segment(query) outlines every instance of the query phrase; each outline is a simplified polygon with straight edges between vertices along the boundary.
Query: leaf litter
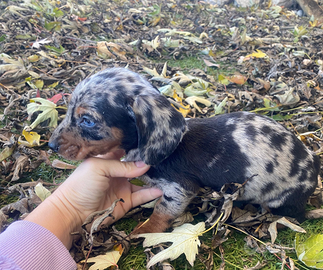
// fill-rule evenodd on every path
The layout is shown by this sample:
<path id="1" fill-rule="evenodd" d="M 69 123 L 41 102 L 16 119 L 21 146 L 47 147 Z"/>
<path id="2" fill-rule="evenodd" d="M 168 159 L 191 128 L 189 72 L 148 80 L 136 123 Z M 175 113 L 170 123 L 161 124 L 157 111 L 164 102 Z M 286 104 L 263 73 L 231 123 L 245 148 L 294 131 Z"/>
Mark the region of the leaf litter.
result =
<path id="1" fill-rule="evenodd" d="M 116 66 L 128 67 L 146 76 L 172 103 L 186 118 L 209 117 L 217 114 L 243 110 L 252 111 L 272 117 L 294 132 L 311 150 L 322 156 L 323 64 L 321 49 L 323 29 L 318 21 L 307 17 L 298 17 L 294 11 L 265 4 L 247 10 L 228 6 L 221 8 L 207 3 L 183 1 L 72 1 L 36 1 L 0 1 L 0 150 L 0 178 L 4 196 L 19 194 L 20 198 L 12 203 L 2 202 L 0 213 L 1 230 L 5 229 L 9 222 L 29 213 L 46 195 L 55 190 L 57 184 L 42 182 L 42 176 L 34 182 L 20 183 L 31 172 L 41 166 L 52 167 L 56 170 L 73 169 L 74 166 L 56 158 L 46 145 L 53 129 L 64 116 L 71 94 L 77 83 L 104 68 Z M 236 207 L 233 202 L 243 187 L 225 187 L 219 192 L 201 188 L 201 194 L 191 205 L 187 214 L 176 221 L 176 227 L 189 222 L 198 214 L 207 216 L 206 226 L 210 226 L 224 213 L 214 232 L 213 243 L 208 246 L 202 239 L 200 250 L 210 255 L 206 261 L 200 257 L 207 269 L 213 269 L 213 251 L 230 237 L 227 223 L 238 228 L 254 237 L 276 240 L 276 225 L 280 223 L 296 230 L 301 230 L 292 223 L 262 212 L 252 206 Z M 102 225 L 100 230 L 90 233 L 93 245 L 91 256 L 105 254 L 118 243 L 122 243 L 123 253 L 127 253 L 130 245 L 124 232 Z M 89 234 L 81 240 L 73 254 L 77 262 L 85 258 L 89 249 Z M 297 251 L 300 259 L 315 264 L 312 258 L 317 257 L 306 251 L 306 243 Z M 321 185 L 314 194 L 310 201 L 313 206 L 320 207 Z M 146 208 L 138 208 L 131 217 L 145 216 Z M 322 211 L 317 209 L 307 216 L 322 217 Z M 192 57 L 201 61 L 199 66 L 185 61 Z M 260 262 L 249 269 L 259 269 L 265 265 Z M 283 254 L 284 249 L 275 247 L 270 250 Z M 52 188 L 48 189 L 36 187 L 37 182 Z M 225 252 L 221 247 L 221 257 L 224 258 Z"/>

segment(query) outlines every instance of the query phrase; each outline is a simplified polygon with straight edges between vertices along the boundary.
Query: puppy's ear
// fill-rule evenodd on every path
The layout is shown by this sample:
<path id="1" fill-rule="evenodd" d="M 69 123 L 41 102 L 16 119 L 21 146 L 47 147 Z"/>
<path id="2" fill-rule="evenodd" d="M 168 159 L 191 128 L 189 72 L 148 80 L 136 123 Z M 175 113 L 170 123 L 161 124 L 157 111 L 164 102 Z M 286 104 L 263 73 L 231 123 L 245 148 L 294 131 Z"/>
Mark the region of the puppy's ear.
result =
<path id="1" fill-rule="evenodd" d="M 164 96 L 157 94 L 155 95 L 138 95 L 133 102 L 132 107 L 135 117 L 138 136 L 138 146 L 141 159 L 147 164 L 152 165 L 156 165 L 168 157 L 176 148 L 180 142 L 187 128 L 185 119 L 183 117 L 170 103 Z"/>

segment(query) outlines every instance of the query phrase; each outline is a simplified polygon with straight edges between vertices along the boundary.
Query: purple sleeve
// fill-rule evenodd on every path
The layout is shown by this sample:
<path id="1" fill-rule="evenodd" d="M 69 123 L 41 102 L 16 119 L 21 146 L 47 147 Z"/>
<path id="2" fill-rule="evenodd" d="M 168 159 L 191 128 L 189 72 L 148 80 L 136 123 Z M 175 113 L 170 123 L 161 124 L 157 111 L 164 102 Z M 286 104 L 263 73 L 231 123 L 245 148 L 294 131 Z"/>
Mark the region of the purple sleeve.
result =
<path id="1" fill-rule="evenodd" d="M 21 269 L 25 270 L 46 269 L 54 269 L 75 270 L 77 267 L 75 262 L 70 255 L 68 250 L 56 236 L 46 229 L 35 223 L 27 221 L 18 221 L 11 224 L 4 232 L 0 234 L 0 269 L 8 269 L 16 270 Z"/>

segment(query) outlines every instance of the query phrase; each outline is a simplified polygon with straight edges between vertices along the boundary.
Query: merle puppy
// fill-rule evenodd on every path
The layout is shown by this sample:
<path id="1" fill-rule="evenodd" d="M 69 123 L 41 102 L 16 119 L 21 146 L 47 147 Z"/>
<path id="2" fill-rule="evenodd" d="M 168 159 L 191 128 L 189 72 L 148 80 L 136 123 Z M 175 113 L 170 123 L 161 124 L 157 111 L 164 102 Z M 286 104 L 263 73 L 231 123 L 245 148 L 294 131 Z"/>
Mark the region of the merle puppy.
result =
<path id="1" fill-rule="evenodd" d="M 114 68 L 104 70 L 82 81 L 75 89 L 65 118 L 52 135 L 49 146 L 67 159 L 80 160 L 119 149 L 126 151 L 126 161 L 143 161 L 152 167 L 141 178 L 147 185 L 157 187 L 163 191 L 163 195 L 159 200 L 149 221 L 135 231 L 135 233 L 160 232 L 168 228 L 174 219 L 180 215 L 197 193 L 200 186 L 208 186 L 218 191 L 225 183 L 244 183 L 248 178 L 241 200 L 247 200 L 270 209 L 275 214 L 291 216 L 300 220 L 304 219 L 306 201 L 315 189 L 320 166 L 318 157 L 313 155 L 294 135 L 270 118 L 247 112 L 238 112 L 202 119 L 191 119 L 186 121 L 178 111 L 149 83 L 139 75 L 124 68 Z"/>

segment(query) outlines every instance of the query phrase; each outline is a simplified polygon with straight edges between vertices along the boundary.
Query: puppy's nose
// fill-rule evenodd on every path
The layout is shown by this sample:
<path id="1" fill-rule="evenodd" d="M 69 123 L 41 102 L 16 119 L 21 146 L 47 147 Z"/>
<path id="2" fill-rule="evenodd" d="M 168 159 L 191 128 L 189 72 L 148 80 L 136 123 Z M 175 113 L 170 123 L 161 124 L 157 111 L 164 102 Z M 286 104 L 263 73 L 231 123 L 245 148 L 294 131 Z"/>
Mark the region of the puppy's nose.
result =
<path id="1" fill-rule="evenodd" d="M 48 143 L 48 145 L 53 151 L 58 152 L 59 148 L 59 143 L 58 145 L 57 141 L 54 140 L 50 140 Z"/>

